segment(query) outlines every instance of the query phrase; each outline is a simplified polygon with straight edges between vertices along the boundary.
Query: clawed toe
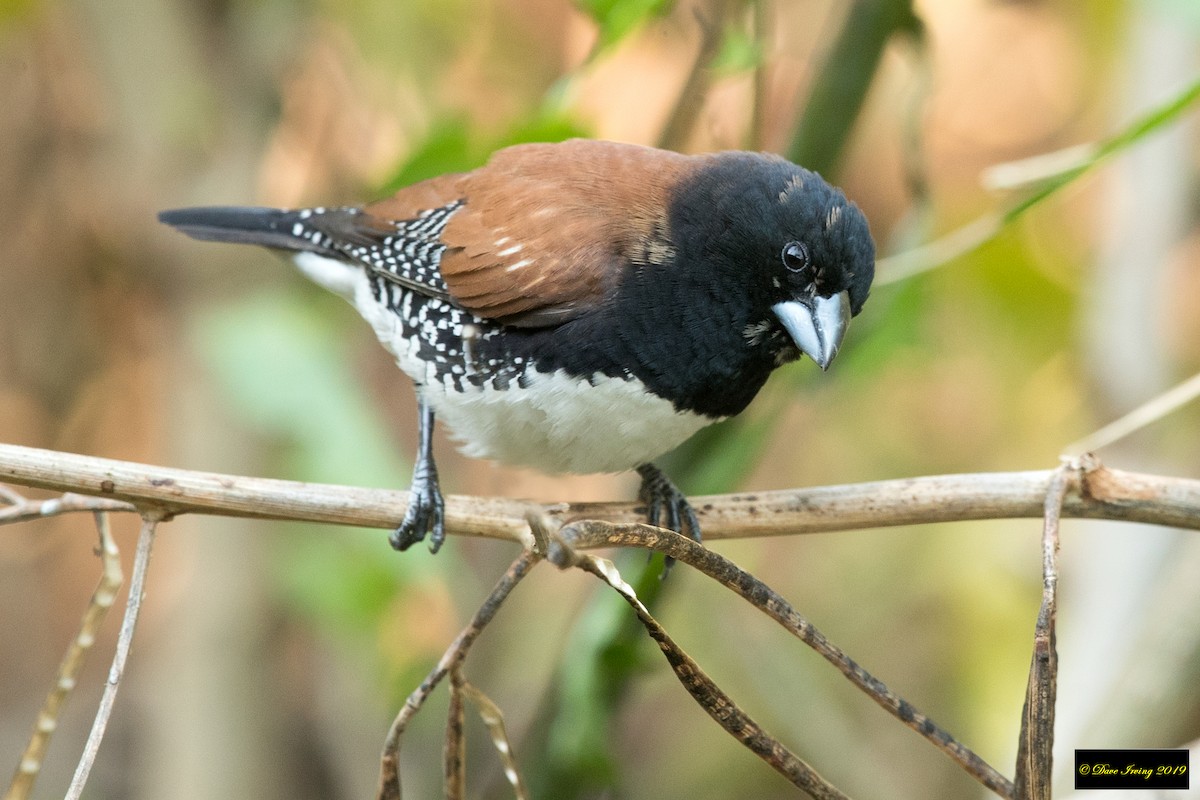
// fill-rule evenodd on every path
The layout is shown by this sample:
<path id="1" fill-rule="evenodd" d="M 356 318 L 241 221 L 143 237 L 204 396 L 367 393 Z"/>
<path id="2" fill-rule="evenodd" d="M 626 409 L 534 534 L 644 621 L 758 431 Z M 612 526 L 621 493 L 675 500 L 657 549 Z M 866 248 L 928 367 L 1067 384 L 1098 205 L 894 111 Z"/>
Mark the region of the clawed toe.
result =
<path id="1" fill-rule="evenodd" d="M 647 506 L 647 521 L 652 525 L 669 529 L 686 536 L 697 542 L 701 541 L 700 525 L 697 516 L 685 496 L 662 471 L 652 464 L 643 464 L 636 469 L 642 479 L 639 498 Z"/>
<path id="2" fill-rule="evenodd" d="M 443 544 L 445 537 L 444 502 L 437 480 L 436 471 L 428 470 L 422 474 L 414 476 L 414 481 L 410 491 L 409 504 L 402 521 L 389 537 L 389 542 L 395 550 L 403 551 L 430 535 L 430 551 L 436 553 Z"/>
<path id="3" fill-rule="evenodd" d="M 436 554 L 445 540 L 444 500 L 439 486 L 438 475 L 432 449 L 432 438 L 434 423 L 434 411 L 424 398 L 419 396 L 419 448 L 414 468 L 408 506 L 400 524 L 388 538 L 393 549 L 403 551 L 430 535 L 430 551 Z"/>

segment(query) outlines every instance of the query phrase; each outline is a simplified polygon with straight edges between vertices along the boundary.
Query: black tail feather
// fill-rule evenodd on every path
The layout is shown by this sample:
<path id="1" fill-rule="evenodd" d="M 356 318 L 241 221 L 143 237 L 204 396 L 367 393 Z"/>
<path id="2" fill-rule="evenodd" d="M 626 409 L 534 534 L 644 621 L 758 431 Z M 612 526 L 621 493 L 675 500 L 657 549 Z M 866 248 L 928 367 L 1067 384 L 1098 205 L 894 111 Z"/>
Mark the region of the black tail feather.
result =
<path id="1" fill-rule="evenodd" d="M 293 231 L 300 219 L 298 212 L 259 207 L 214 206 L 177 209 L 160 212 L 158 216 L 159 221 L 173 227 L 197 240 L 249 244 L 294 251 L 323 250 L 309 238 L 297 235 Z"/>

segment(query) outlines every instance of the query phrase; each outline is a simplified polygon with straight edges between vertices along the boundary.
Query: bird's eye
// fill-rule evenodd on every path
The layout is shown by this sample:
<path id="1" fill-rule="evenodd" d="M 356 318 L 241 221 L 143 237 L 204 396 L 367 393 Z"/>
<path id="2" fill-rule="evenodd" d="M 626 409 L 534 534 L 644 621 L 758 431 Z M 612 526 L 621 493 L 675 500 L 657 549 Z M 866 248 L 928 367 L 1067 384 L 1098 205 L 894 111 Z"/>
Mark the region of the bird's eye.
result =
<path id="1" fill-rule="evenodd" d="M 784 264 L 787 269 L 792 272 L 802 272 L 808 268 L 810 262 L 808 249 L 804 243 L 799 241 L 795 241 L 787 243 L 782 251 L 781 257 Z"/>

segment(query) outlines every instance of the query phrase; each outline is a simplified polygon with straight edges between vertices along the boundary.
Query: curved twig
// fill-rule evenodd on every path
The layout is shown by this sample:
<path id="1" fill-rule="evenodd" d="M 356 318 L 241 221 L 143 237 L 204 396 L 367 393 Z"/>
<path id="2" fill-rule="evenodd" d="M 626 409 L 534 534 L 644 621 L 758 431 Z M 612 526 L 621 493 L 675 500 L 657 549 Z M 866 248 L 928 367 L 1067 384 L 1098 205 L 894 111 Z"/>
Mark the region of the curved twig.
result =
<path id="1" fill-rule="evenodd" d="M 1078 466 L 1065 462 L 1056 472 L 1055 478 L 1048 490 L 1045 502 L 1042 549 L 1043 595 L 1036 623 L 1033 649 L 1021 724 L 1015 781 L 1018 795 L 1023 800 L 1049 800 L 1051 793 L 1052 754 L 1057 672 L 1056 627 L 1059 532 L 1062 505 Z"/>
<path id="2" fill-rule="evenodd" d="M 145 513 L 143 517 L 141 529 L 138 540 L 126 607 L 110 672 L 102 694 L 98 711 L 66 796 L 67 800 L 78 800 L 82 794 L 106 730 L 130 651 L 144 593 L 145 581 L 157 525 L 161 517 L 152 513 Z"/>
<path id="3" fill-rule="evenodd" d="M 728 732 L 797 787 L 802 789 L 816 800 L 850 800 L 845 795 L 760 726 L 744 711 L 680 648 L 640 601 L 630 586 L 620 576 L 611 562 L 589 555 L 582 555 L 573 560 L 572 565 L 596 576 L 618 592 L 630 606 L 665 656 L 680 682 L 710 716 Z"/>
<path id="4" fill-rule="evenodd" d="M 541 560 L 541 556 L 527 549 L 511 564 L 467 626 L 460 632 L 434 668 L 409 696 L 394 721 L 386 738 L 381 761 L 381 772 L 377 796 L 379 800 L 398 800 L 402 797 L 399 768 L 399 751 L 402 735 L 408 724 L 440 682 L 464 660 L 471 646 L 494 616 L 510 593 L 533 566 Z"/>
<path id="5" fill-rule="evenodd" d="M 559 535 L 567 547 L 633 546 L 657 551 L 690 565 L 737 593 L 817 652 L 871 699 L 948 756 L 980 783 L 1002 797 L 1014 798 L 1013 784 L 997 770 L 905 700 L 901 698 L 829 640 L 782 597 L 764 583 L 719 554 L 675 533 L 640 523 L 616 525 L 597 521 L 582 521 L 563 528 Z"/>
<path id="6" fill-rule="evenodd" d="M 41 769 L 52 735 L 58 727 L 58 716 L 67 698 L 75 687 L 87 655 L 95 643 L 100 626 L 116 599 L 124 578 L 118 549 L 105 511 L 95 511 L 95 520 L 99 537 L 99 546 L 97 552 L 101 559 L 102 567 L 100 580 L 86 608 L 79 628 L 60 664 L 53 687 L 47 696 L 39 713 L 29 742 L 19 761 L 18 768 L 4 796 L 5 800 L 25 800 L 32 791 L 34 783 Z M 8 492 L 1 492 L 14 508 L 22 502 L 39 507 L 44 504 L 32 502 Z M 31 516 L 44 516 L 39 512 Z M 79 498 L 90 501 L 95 498 Z"/>

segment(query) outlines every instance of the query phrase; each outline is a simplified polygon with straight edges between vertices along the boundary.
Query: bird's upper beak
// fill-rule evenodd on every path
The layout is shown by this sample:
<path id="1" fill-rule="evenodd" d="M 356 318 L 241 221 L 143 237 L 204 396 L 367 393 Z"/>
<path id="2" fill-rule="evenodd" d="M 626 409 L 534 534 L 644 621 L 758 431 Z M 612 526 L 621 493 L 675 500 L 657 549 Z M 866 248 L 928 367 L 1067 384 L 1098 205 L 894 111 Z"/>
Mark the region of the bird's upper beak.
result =
<path id="1" fill-rule="evenodd" d="M 811 299 L 787 301 L 775 304 L 772 308 L 800 350 L 814 360 L 823 370 L 827 369 L 837 353 L 850 320 L 850 308 L 848 292 L 844 291 L 830 297 L 815 297 Z"/>

